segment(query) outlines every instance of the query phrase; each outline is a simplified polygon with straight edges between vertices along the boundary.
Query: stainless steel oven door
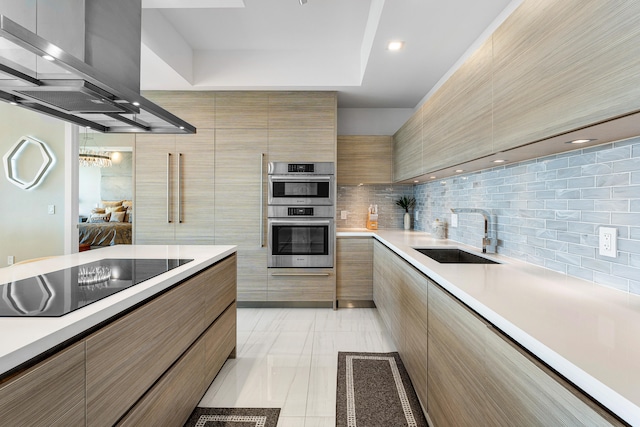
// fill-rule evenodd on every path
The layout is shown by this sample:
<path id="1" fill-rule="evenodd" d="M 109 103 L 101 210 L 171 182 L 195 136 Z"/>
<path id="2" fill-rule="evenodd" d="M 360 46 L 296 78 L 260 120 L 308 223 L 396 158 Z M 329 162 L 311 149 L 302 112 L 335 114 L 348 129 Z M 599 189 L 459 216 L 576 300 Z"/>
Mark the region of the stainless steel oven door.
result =
<path id="1" fill-rule="evenodd" d="M 333 267 L 335 238 L 334 233 L 334 222 L 333 218 L 311 219 L 291 219 L 269 218 L 268 223 L 268 267 L 301 267 L 317 267 L 328 268 Z"/>
<path id="2" fill-rule="evenodd" d="M 290 205 L 288 206 L 301 205 L 330 206 L 334 204 L 334 177 L 330 175 L 323 176 L 313 175 L 270 175 L 268 179 L 269 190 L 268 193 L 268 205 Z"/>

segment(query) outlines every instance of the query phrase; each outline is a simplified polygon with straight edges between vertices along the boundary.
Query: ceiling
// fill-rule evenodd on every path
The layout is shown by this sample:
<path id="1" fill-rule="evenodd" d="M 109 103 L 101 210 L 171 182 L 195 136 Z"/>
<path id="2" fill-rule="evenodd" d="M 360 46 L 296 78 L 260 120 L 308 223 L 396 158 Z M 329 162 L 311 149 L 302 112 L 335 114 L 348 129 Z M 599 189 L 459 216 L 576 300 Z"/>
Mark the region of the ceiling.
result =
<path id="1" fill-rule="evenodd" d="M 309 0 L 302 6 L 298 0 L 143 0 L 141 86 L 142 90 L 334 90 L 338 92 L 338 107 L 343 108 L 414 108 L 438 82 L 486 33 L 487 28 L 499 21 L 518 0 Z M 403 50 L 396 52 L 386 50 L 387 43 L 393 39 L 406 42 Z"/>

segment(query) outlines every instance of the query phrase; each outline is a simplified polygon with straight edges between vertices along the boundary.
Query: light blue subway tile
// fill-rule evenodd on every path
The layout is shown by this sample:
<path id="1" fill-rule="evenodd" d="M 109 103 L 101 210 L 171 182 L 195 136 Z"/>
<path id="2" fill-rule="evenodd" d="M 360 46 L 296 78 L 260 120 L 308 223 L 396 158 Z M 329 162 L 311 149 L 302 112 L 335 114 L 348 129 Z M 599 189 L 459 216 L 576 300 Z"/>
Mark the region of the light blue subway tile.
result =
<path id="1" fill-rule="evenodd" d="M 527 173 L 527 165 L 521 164 L 516 164 L 514 165 L 508 165 L 505 169 L 511 176 L 515 176 L 520 175 Z"/>
<path id="2" fill-rule="evenodd" d="M 639 140 L 637 137 L 634 137 L 622 140 L 612 143 L 613 147 L 618 147 L 631 146 L 635 144 L 638 144 Z"/>
<path id="3" fill-rule="evenodd" d="M 594 276 L 594 282 L 599 284 L 617 289 L 622 291 L 629 292 L 629 284 L 627 279 L 622 278 L 614 276 L 607 274 L 603 274 L 595 271 Z"/>
<path id="4" fill-rule="evenodd" d="M 544 266 L 545 260 L 544 258 L 539 257 L 532 255 L 527 254 L 525 260 L 530 263 L 533 264 L 540 266 Z"/>
<path id="5" fill-rule="evenodd" d="M 582 175 L 585 176 L 606 175 L 612 173 L 612 168 L 609 164 L 603 163 L 598 163 L 594 164 L 590 164 L 582 166 Z"/>
<path id="6" fill-rule="evenodd" d="M 636 144 L 632 146 L 632 157 L 640 157 L 640 144 Z"/>
<path id="7" fill-rule="evenodd" d="M 579 210 L 594 210 L 595 202 L 594 200 L 568 200 L 568 209 Z"/>
<path id="8" fill-rule="evenodd" d="M 535 198 L 539 200 L 550 199 L 555 199 L 556 197 L 556 190 L 546 190 L 544 191 L 536 191 L 535 196 Z"/>
<path id="9" fill-rule="evenodd" d="M 581 218 L 582 222 L 593 223 L 606 224 L 610 224 L 611 218 L 611 214 L 607 212 L 597 212 L 581 211 Z"/>
<path id="10" fill-rule="evenodd" d="M 546 228 L 551 230 L 566 231 L 568 226 L 566 221 L 547 220 L 545 226 Z"/>
<path id="11" fill-rule="evenodd" d="M 634 157 L 627 160 L 622 160 L 613 162 L 613 170 L 615 173 L 626 172 L 631 172 L 640 171 L 640 157 Z"/>
<path id="12" fill-rule="evenodd" d="M 599 152 L 598 152 L 596 157 L 596 161 L 600 163 L 613 161 L 627 159 L 631 157 L 631 146 L 625 146 L 623 147 L 613 148 Z"/>
<path id="13" fill-rule="evenodd" d="M 640 253 L 640 240 L 632 239 L 618 239 L 618 250 L 620 251 L 624 251 L 630 253 L 636 253 L 636 254 Z"/>
<path id="14" fill-rule="evenodd" d="M 611 214 L 611 220 L 612 224 L 623 225 L 636 226 L 640 224 L 640 213 L 619 213 L 615 212 Z"/>
<path id="15" fill-rule="evenodd" d="M 630 174 L 627 172 L 625 173 L 606 175 L 596 177 L 596 187 L 624 186 L 629 185 L 630 181 Z"/>
<path id="16" fill-rule="evenodd" d="M 601 273 L 610 274 L 611 270 L 611 263 L 591 258 L 582 257 L 581 264 L 583 268 L 587 268 Z"/>
<path id="17" fill-rule="evenodd" d="M 523 227 L 519 227 L 519 234 L 525 236 L 536 236 L 536 234 L 537 230 L 535 228 Z"/>
<path id="18" fill-rule="evenodd" d="M 546 170 L 546 165 L 542 162 L 533 162 L 535 163 L 530 163 L 526 165 L 527 167 L 526 169 L 527 173 L 533 173 L 542 171 Z"/>
<path id="19" fill-rule="evenodd" d="M 596 255 L 596 259 L 600 259 L 606 261 L 607 261 L 613 264 L 617 264 L 627 266 L 629 265 L 629 254 L 625 252 L 617 251 L 617 257 L 614 258 L 610 257 L 606 257 L 602 256 L 597 253 Z"/>
<path id="20" fill-rule="evenodd" d="M 621 187 L 616 187 L 612 188 L 612 198 L 617 199 L 640 199 L 640 185 L 631 185 L 627 186 Z"/>
<path id="21" fill-rule="evenodd" d="M 567 274 L 575 277 L 590 281 L 593 281 L 593 276 L 594 272 L 591 270 L 586 269 L 578 267 L 571 265 L 567 265 Z"/>
<path id="22" fill-rule="evenodd" d="M 545 248 L 546 246 L 545 244 L 546 240 L 537 238 L 536 237 L 528 236 L 527 240 L 527 244 L 531 246 L 542 248 Z"/>
<path id="23" fill-rule="evenodd" d="M 518 194 L 518 200 L 535 200 L 535 196 L 536 192 L 534 191 L 525 191 L 527 192 L 522 192 Z"/>
<path id="24" fill-rule="evenodd" d="M 544 200 L 529 200 L 527 203 L 527 208 L 532 210 L 537 209 L 544 209 Z"/>
<path id="25" fill-rule="evenodd" d="M 563 263 L 552 260 L 547 259 L 544 264 L 545 268 L 546 268 L 566 274 L 567 269 L 567 265 Z"/>
<path id="26" fill-rule="evenodd" d="M 556 261 L 566 264 L 570 265 L 579 266 L 581 265 L 581 256 L 560 252 L 556 252 Z"/>
<path id="27" fill-rule="evenodd" d="M 560 210 L 568 210 L 568 201 L 566 200 L 545 200 L 545 209 Z"/>
<path id="28" fill-rule="evenodd" d="M 557 179 L 573 178 L 581 176 L 582 170 L 580 166 L 574 166 L 576 167 L 571 167 L 564 169 L 558 169 L 557 172 Z"/>
<path id="29" fill-rule="evenodd" d="M 534 218 L 530 218 L 526 220 L 525 225 L 528 227 L 534 228 L 540 230 L 544 229 L 546 225 L 547 220 L 543 219 Z"/>
<path id="30" fill-rule="evenodd" d="M 526 209 L 527 207 L 527 201 L 523 200 L 512 200 L 511 203 L 511 208 L 520 210 L 521 209 Z"/>
<path id="31" fill-rule="evenodd" d="M 640 199 L 635 199 L 637 200 L 632 200 L 630 201 L 629 210 L 632 212 L 640 212 Z"/>
<path id="32" fill-rule="evenodd" d="M 548 219 L 553 220 L 551 219 L 556 219 L 555 211 L 551 210 L 537 210 L 536 212 L 535 210 L 536 218 L 541 219 Z"/>
<path id="33" fill-rule="evenodd" d="M 557 231 L 536 228 L 535 236 L 542 239 L 557 239 Z"/>
<path id="34" fill-rule="evenodd" d="M 568 244 L 568 252 L 572 254 L 580 255 L 587 258 L 595 258 L 596 249 L 593 247 L 583 245 L 575 244 Z"/>
<path id="35" fill-rule="evenodd" d="M 596 153 L 589 153 L 587 154 L 578 154 L 571 156 L 568 160 L 568 167 L 587 165 L 585 164 L 592 164 L 596 162 Z"/>
<path id="36" fill-rule="evenodd" d="M 557 177 L 557 173 L 556 169 L 551 171 L 547 171 L 539 172 L 536 175 L 536 180 L 539 181 L 555 180 Z"/>
<path id="37" fill-rule="evenodd" d="M 577 189 L 568 189 L 564 190 L 556 190 L 556 198 L 559 199 L 580 199 L 581 195 L 581 190 Z"/>
<path id="38" fill-rule="evenodd" d="M 555 211 L 555 219 L 559 220 L 576 221 L 580 221 L 581 217 L 581 212 L 579 211 L 562 210 L 559 210 Z"/>
<path id="39" fill-rule="evenodd" d="M 640 281 L 636 281 L 630 280 L 629 283 L 629 291 L 631 294 L 640 295 Z"/>
<path id="40" fill-rule="evenodd" d="M 594 204 L 594 211 L 606 211 L 625 212 L 629 211 L 629 200 L 596 200 Z"/>
<path id="41" fill-rule="evenodd" d="M 567 252 L 568 250 L 568 243 L 555 240 L 545 240 L 545 248 L 558 252 Z"/>
<path id="42" fill-rule="evenodd" d="M 597 235 L 585 234 L 580 234 L 580 244 L 594 247 L 598 247 L 597 246 L 599 242 L 599 239 Z"/>
<path id="43" fill-rule="evenodd" d="M 557 235 L 557 240 L 564 242 L 570 243 L 577 244 L 581 243 L 581 235 L 576 233 L 564 232 L 559 231 Z"/>
<path id="44" fill-rule="evenodd" d="M 633 267 L 640 268 L 640 254 L 630 254 L 629 257 L 629 266 Z M 640 277 L 638 277 L 637 280 L 640 281 Z"/>
<path id="45" fill-rule="evenodd" d="M 544 181 L 536 181 L 532 182 L 528 182 L 527 185 L 527 191 L 545 190 L 546 188 L 546 182 Z"/>
<path id="46" fill-rule="evenodd" d="M 640 226 L 636 227 L 630 227 L 629 232 L 629 238 L 632 239 L 636 240 L 640 240 Z"/>
<path id="47" fill-rule="evenodd" d="M 586 188 L 590 188 L 595 186 L 595 177 L 591 176 L 586 176 L 588 177 L 572 178 L 567 179 L 567 188 L 571 189 L 576 188 L 582 189 Z"/>
<path id="48" fill-rule="evenodd" d="M 598 145 L 590 147 L 583 149 L 583 153 L 594 153 L 602 151 L 605 151 L 610 149 L 614 147 L 612 143 L 607 143 L 609 144 Z"/>
<path id="49" fill-rule="evenodd" d="M 567 180 L 548 180 L 550 181 L 546 181 L 546 189 L 550 190 L 553 189 L 566 189 L 567 187 Z"/>
<path id="50" fill-rule="evenodd" d="M 587 233 L 591 234 L 595 233 L 595 228 L 596 228 L 595 224 L 591 223 L 575 222 L 568 222 L 568 229 L 567 231 L 575 233 Z"/>
<path id="51" fill-rule="evenodd" d="M 609 199 L 611 196 L 611 192 L 610 188 L 606 187 L 605 188 L 601 188 L 581 189 L 581 197 L 584 199 Z"/>
<path id="52" fill-rule="evenodd" d="M 618 265 L 614 264 L 612 267 L 612 271 L 611 274 L 615 276 L 622 277 L 627 279 L 636 280 L 640 280 L 640 268 L 638 268 L 622 265 Z"/>
<path id="53" fill-rule="evenodd" d="M 568 159 L 566 158 L 556 158 L 556 159 L 545 161 L 546 170 L 548 171 L 550 170 L 566 168 L 568 167 Z"/>

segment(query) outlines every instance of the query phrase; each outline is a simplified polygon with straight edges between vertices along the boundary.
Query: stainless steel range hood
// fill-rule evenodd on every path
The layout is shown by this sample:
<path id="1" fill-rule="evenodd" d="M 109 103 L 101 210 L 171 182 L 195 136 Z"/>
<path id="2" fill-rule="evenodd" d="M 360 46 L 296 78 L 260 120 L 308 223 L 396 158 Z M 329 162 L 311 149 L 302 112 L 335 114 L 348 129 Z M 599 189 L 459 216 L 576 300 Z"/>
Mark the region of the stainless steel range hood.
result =
<path id="1" fill-rule="evenodd" d="M 141 0 L 40 0 L 26 2 L 0 0 L 0 17 L 0 100 L 106 133 L 167 133 L 184 134 L 197 132 L 194 127 L 140 95 L 140 60 Z M 12 19 L 9 15 L 21 20 L 22 25 Z"/>

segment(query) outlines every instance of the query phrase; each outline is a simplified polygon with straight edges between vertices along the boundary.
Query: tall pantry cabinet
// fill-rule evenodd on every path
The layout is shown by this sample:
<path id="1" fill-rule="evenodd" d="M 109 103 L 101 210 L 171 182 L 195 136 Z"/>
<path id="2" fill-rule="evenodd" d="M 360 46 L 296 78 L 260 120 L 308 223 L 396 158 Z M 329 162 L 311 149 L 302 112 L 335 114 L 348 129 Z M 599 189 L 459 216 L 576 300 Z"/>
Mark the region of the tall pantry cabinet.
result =
<path id="1" fill-rule="evenodd" d="M 286 298 L 272 279 L 273 292 L 270 299 L 268 289 L 267 248 L 267 167 L 268 161 L 336 161 L 336 94 L 332 92 L 241 92 L 151 91 L 143 95 L 198 128 L 196 135 L 137 135 L 135 151 L 135 195 L 134 244 L 204 244 L 237 245 L 238 301 L 266 301 Z"/>

